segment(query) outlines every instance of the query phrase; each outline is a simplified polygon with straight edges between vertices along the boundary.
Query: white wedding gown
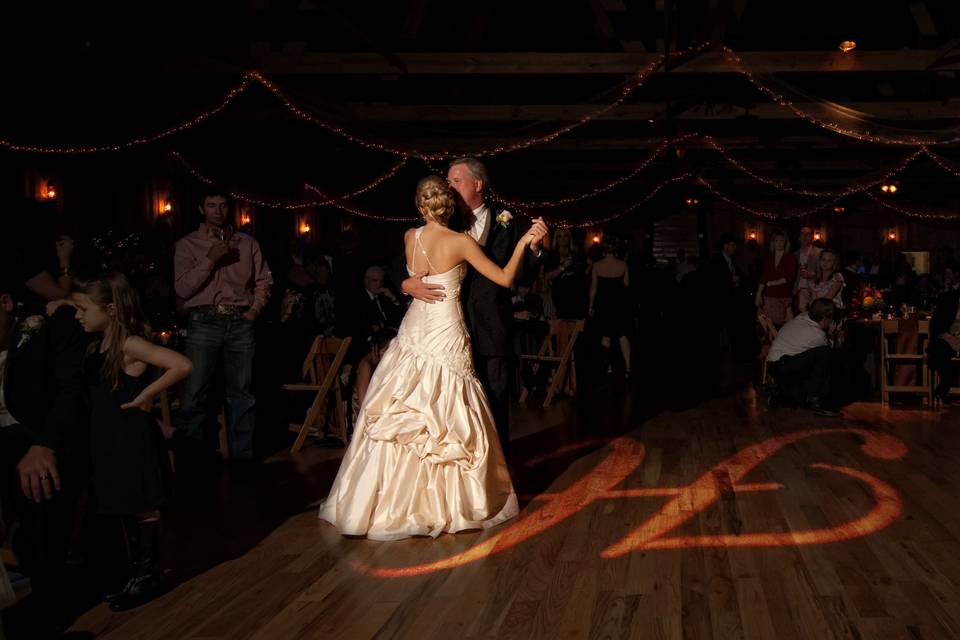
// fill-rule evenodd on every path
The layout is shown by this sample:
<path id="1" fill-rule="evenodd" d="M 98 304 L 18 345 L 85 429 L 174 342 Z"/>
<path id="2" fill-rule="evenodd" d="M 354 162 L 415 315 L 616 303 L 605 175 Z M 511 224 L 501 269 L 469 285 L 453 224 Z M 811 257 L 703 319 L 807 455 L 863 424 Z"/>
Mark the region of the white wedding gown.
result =
<path id="1" fill-rule="evenodd" d="M 459 295 L 466 268 L 463 263 L 446 272 L 427 276 L 424 281 L 445 286 L 445 300 L 429 304 L 414 299 L 404 318 L 397 337 L 384 354 L 373 375 L 365 399 L 357 417 L 354 433 L 328 497 L 321 505 L 319 515 L 345 535 L 363 535 L 375 540 L 393 540 L 418 535 L 438 536 L 442 533 L 493 527 L 517 515 L 518 506 L 487 398 L 473 368 L 471 347 Z M 416 233 L 413 268 L 418 252 L 430 264 L 420 240 L 422 226 Z"/>

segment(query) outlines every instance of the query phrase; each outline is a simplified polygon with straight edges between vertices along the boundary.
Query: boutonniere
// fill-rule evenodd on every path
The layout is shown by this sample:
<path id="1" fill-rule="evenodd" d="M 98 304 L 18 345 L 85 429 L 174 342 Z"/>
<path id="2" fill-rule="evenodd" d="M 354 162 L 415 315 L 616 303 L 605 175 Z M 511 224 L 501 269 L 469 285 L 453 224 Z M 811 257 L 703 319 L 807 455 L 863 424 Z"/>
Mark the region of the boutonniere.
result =
<path id="1" fill-rule="evenodd" d="M 44 315 L 34 315 L 32 316 L 28 316 L 20 325 L 19 330 L 21 334 L 20 339 L 17 345 L 17 349 L 19 349 L 25 345 L 42 327 L 45 321 Z"/>
<path id="2" fill-rule="evenodd" d="M 502 211 L 496 218 L 497 223 L 499 223 L 501 227 L 506 228 L 514 217 L 507 211 Z"/>

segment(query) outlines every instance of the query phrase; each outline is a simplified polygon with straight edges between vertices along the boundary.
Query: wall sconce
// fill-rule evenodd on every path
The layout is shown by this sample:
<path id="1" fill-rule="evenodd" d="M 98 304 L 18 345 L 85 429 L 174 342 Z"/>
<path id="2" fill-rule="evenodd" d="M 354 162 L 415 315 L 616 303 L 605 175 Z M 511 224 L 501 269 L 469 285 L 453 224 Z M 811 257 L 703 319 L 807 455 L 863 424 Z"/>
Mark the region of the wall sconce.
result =
<path id="1" fill-rule="evenodd" d="M 823 237 L 821 232 L 816 230 L 813 234 L 813 239 L 814 241 L 818 241 L 822 240 Z"/>
<path id="2" fill-rule="evenodd" d="M 896 231 L 892 230 L 889 230 L 887 234 L 887 238 L 889 241 L 893 241 L 897 240 L 897 235 Z"/>
<path id="3" fill-rule="evenodd" d="M 311 229 L 310 225 L 305 221 L 304 221 L 300 223 L 299 227 L 299 231 L 301 235 L 305 235 L 309 233 Z"/>
<path id="4" fill-rule="evenodd" d="M 58 195 L 58 191 L 54 184 L 45 179 L 40 181 L 37 191 L 37 196 L 39 200 L 51 201 L 56 199 Z"/>
<path id="5" fill-rule="evenodd" d="M 747 236 L 749 240 L 757 240 L 758 236 L 757 232 L 752 230 L 748 232 Z"/>
<path id="6" fill-rule="evenodd" d="M 689 206 L 694 206 L 698 204 L 699 204 L 699 202 L 697 198 L 687 198 L 685 202 Z"/>
<path id="7" fill-rule="evenodd" d="M 598 234 L 594 234 L 591 239 L 593 244 L 599 244 L 601 240 L 601 236 Z"/>
<path id="8" fill-rule="evenodd" d="M 849 40 L 844 40 L 839 45 L 840 52 L 847 53 L 855 49 L 857 45 L 855 41 Z"/>
<path id="9" fill-rule="evenodd" d="M 841 206 L 835 206 L 833 209 L 834 212 L 840 214 L 840 213 L 844 213 L 846 211 L 845 207 Z"/>
<path id="10" fill-rule="evenodd" d="M 892 194 L 896 193 L 898 190 L 898 185 L 891 183 L 885 183 L 880 186 L 882 192 Z"/>
<path id="11" fill-rule="evenodd" d="M 252 221 L 252 218 L 250 214 L 249 214 L 243 213 L 245 214 L 241 214 L 241 218 L 240 222 L 243 227 L 250 225 Z"/>

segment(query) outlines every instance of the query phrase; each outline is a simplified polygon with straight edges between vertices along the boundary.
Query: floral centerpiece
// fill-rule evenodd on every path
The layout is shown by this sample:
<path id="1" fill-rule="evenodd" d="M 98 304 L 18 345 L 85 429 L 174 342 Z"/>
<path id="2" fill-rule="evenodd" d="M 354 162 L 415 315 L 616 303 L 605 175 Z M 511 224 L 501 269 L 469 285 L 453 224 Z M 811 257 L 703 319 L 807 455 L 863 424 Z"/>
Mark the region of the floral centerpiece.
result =
<path id="1" fill-rule="evenodd" d="M 884 300 L 882 291 L 869 285 L 863 285 L 851 301 L 850 306 L 852 312 L 861 317 L 870 317 L 877 313 L 886 313 L 889 308 L 888 303 Z"/>

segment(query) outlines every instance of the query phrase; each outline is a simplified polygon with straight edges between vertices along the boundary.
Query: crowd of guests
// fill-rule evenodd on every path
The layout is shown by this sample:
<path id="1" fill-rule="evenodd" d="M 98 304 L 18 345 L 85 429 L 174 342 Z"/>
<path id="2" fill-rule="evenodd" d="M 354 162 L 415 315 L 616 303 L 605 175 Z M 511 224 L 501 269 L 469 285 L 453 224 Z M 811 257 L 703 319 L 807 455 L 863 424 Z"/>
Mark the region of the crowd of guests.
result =
<path id="1" fill-rule="evenodd" d="M 257 342 L 265 340 L 276 384 L 296 380 L 304 354 L 315 336 L 352 337 L 344 374 L 353 414 L 359 409 L 375 369 L 401 324 L 409 299 L 399 287 L 407 265 L 362 260 L 347 241 L 334 256 L 317 246 L 291 242 L 284 254 L 269 262 L 256 238 L 233 227 L 231 197 L 212 189 L 200 196 L 198 226 L 169 247 L 170 285 L 154 275 L 135 282 L 120 273 L 74 274 L 74 241 L 40 226 L 4 229 L 0 306 L 0 540 L 11 532 L 4 523 L 18 522 L 14 546 L 22 568 L 30 577 L 37 624 L 57 625 L 62 573 L 77 526 L 77 509 L 84 504 L 113 519 L 122 532 L 128 569 L 121 584 L 103 585 L 112 610 L 126 610 L 151 599 L 164 590 L 159 566 L 162 514 L 170 494 L 170 448 L 176 452 L 177 472 L 205 461 L 215 447 L 217 417 L 223 406 L 231 464 L 238 470 L 254 465 L 258 402 L 256 382 Z M 718 241 L 716 255 L 696 262 L 682 251 L 666 264 L 657 264 L 647 250 L 621 242 L 611 234 L 590 240 L 572 229 L 558 228 L 544 253 L 513 287 L 513 316 L 518 329 L 556 318 L 586 321 L 580 355 L 596 372 L 633 377 L 637 362 L 664 363 L 679 373 L 720 378 L 711 365 L 725 352 L 749 362 L 758 355 L 757 318 L 766 319 L 780 331 L 764 355 L 776 387 L 768 389 L 778 403 L 804 406 L 824 415 L 834 415 L 837 328 L 862 283 L 886 283 L 888 302 L 899 307 L 934 308 L 929 366 L 943 372 L 940 396 L 954 379 L 960 346 L 960 270 L 949 256 L 945 261 L 942 281 L 914 274 L 896 250 L 868 263 L 857 253 L 839 254 L 814 242 L 812 229 L 801 228 L 795 252 L 786 232 L 771 231 L 768 252 L 728 234 Z M 174 433 L 164 433 L 151 415 L 159 391 L 179 389 Z M 173 314 L 186 324 L 185 339 L 177 350 L 157 345 L 155 325 Z M 257 329 L 264 317 L 275 330 Z"/>

